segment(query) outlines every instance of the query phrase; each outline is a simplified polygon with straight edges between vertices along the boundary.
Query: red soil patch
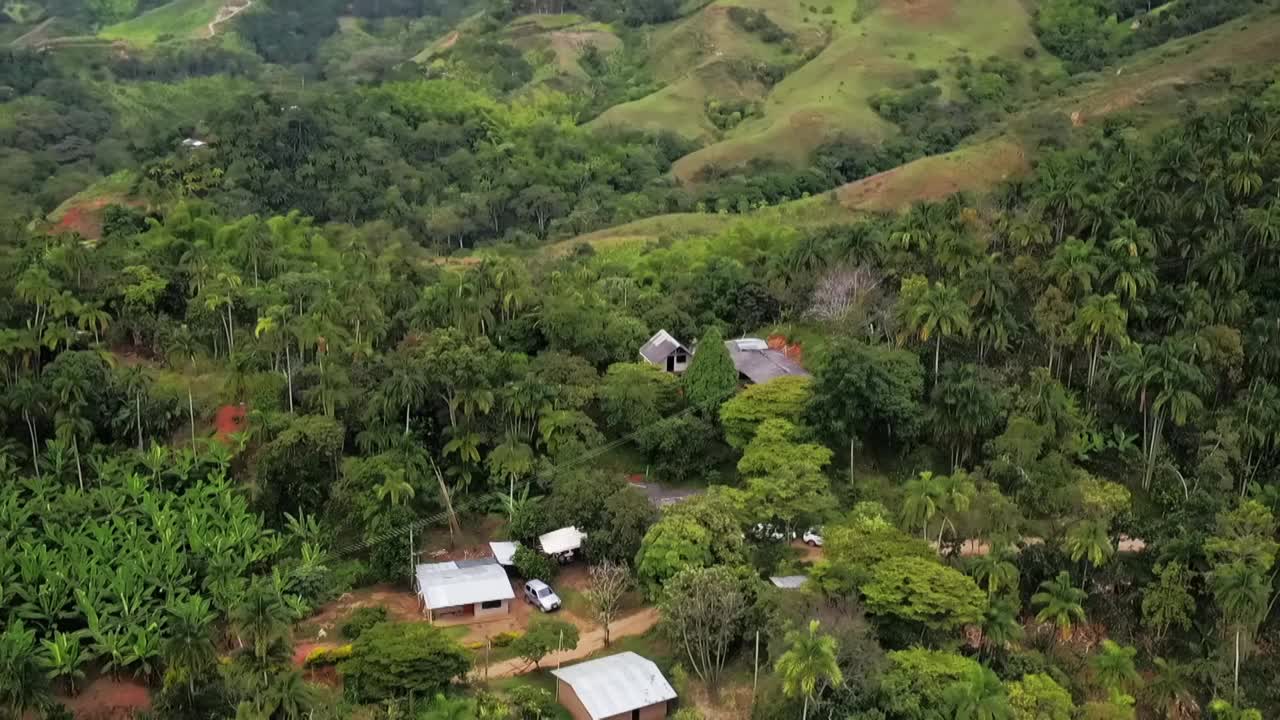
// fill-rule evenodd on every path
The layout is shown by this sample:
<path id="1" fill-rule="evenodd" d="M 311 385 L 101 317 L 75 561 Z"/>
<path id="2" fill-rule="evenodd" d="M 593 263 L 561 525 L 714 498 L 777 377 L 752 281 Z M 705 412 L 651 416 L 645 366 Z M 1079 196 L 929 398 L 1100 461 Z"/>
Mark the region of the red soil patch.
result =
<path id="1" fill-rule="evenodd" d="M 136 711 L 151 709 L 151 700 L 148 687 L 133 679 L 112 680 L 108 675 L 96 679 L 87 686 L 76 697 L 61 699 L 67 708 L 80 720 L 113 720 L 133 717 Z"/>
<path id="2" fill-rule="evenodd" d="M 887 10 L 905 21 L 920 25 L 937 25 L 945 22 L 952 17 L 954 9 L 953 0 L 890 0 L 885 5 Z"/>
<path id="3" fill-rule="evenodd" d="M 792 344 L 788 342 L 786 336 L 779 334 L 768 336 L 767 341 L 768 346 L 772 349 L 782 351 L 789 359 L 802 364 L 803 360 L 803 352 L 802 347 L 798 344 Z"/>
<path id="4" fill-rule="evenodd" d="M 76 233 L 88 240 L 97 240 L 101 238 L 103 230 L 103 212 L 107 206 L 121 204 L 142 207 L 146 204 L 135 201 L 130 201 L 118 196 L 106 196 L 69 207 L 55 223 L 53 229 L 54 233 Z"/>
<path id="5" fill-rule="evenodd" d="M 440 43 L 439 50 L 447 50 L 453 47 L 457 43 L 460 38 L 460 32 L 456 31 L 453 31 Z"/>
<path id="6" fill-rule="evenodd" d="M 245 405 L 227 405 L 220 408 L 217 412 L 215 420 L 216 436 L 220 441 L 227 442 L 232 434 L 244 431 L 247 426 L 247 411 Z"/>

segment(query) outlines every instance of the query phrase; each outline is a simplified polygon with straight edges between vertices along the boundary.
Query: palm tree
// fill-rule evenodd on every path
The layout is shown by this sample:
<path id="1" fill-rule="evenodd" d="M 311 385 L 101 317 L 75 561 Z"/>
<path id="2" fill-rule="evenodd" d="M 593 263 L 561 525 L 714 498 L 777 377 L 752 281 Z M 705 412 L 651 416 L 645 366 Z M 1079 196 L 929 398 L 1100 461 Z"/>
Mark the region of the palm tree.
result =
<path id="1" fill-rule="evenodd" d="M 1083 575 L 1082 586 L 1087 583 L 1087 567 L 1098 568 L 1105 564 L 1116 552 L 1107 530 L 1108 525 L 1107 521 L 1098 519 L 1080 520 L 1068 530 L 1066 538 L 1066 548 L 1073 562 L 1079 562 L 1083 560 L 1087 562 L 1086 571 Z"/>
<path id="2" fill-rule="evenodd" d="M 1103 641 L 1098 654 L 1090 660 L 1090 665 L 1099 684 L 1108 691 L 1126 691 L 1140 680 L 1134 661 L 1137 652 L 1135 648 L 1122 646 L 1108 639 Z"/>
<path id="3" fill-rule="evenodd" d="M 310 711 L 317 701 L 317 694 L 314 688 L 304 680 L 301 672 L 297 670 L 287 670 L 276 675 L 270 683 L 264 696 L 267 705 L 274 710 L 269 714 L 288 720 L 299 720 L 310 715 Z"/>
<path id="4" fill-rule="evenodd" d="M 232 610 L 231 621 L 242 639 L 248 641 L 254 659 L 263 672 L 263 683 L 267 682 L 267 665 L 274 647 L 278 642 L 287 638 L 293 618 L 290 611 L 277 590 L 268 579 L 260 578 L 250 584 L 239 604 Z"/>
<path id="5" fill-rule="evenodd" d="M 978 667 L 966 678 L 958 680 L 947 687 L 943 694 L 943 700 L 950 712 L 950 717 L 956 720 L 1012 720 L 1013 713 L 1003 684 L 995 673 L 986 667 Z"/>
<path id="6" fill-rule="evenodd" d="M 961 296 L 957 288 L 951 287 L 942 282 L 936 282 L 933 286 L 924 291 L 917 302 L 908 311 L 908 321 L 923 343 L 933 337 L 935 341 L 935 352 L 934 373 L 936 379 L 940 364 L 940 345 L 943 338 L 957 334 L 967 334 L 971 328 L 970 308 Z"/>
<path id="7" fill-rule="evenodd" d="M 1077 314 L 1073 324 L 1075 333 L 1091 348 L 1088 373 L 1088 385 L 1092 387 L 1103 347 L 1108 342 L 1116 342 L 1123 344 L 1126 338 L 1127 314 L 1114 293 L 1104 296 L 1091 295 L 1087 298 Z"/>
<path id="8" fill-rule="evenodd" d="M 1094 283 L 1100 274 L 1096 261 L 1096 247 L 1093 241 L 1083 241 L 1074 237 L 1068 239 L 1056 249 L 1045 265 L 1045 272 L 1064 293 L 1071 297 L 1092 292 Z"/>
<path id="9" fill-rule="evenodd" d="M 991 647 L 1005 649 L 1022 638 L 1025 631 L 1018 618 L 1019 610 L 1014 599 L 1000 598 L 989 603 L 984 615 L 981 625 L 984 647 Z"/>
<path id="10" fill-rule="evenodd" d="M 1146 702 L 1168 720 L 1187 720 L 1199 716 L 1200 707 L 1195 697 L 1193 680 L 1190 668 L 1182 663 L 1168 661 L 1158 657 L 1154 661 L 1155 673 L 1143 690 L 1142 694 Z"/>
<path id="11" fill-rule="evenodd" d="M 194 701 L 195 687 L 195 678 L 213 665 L 216 653 L 211 634 L 212 625 L 217 616 L 212 610 L 208 600 L 198 595 L 193 595 L 184 599 L 172 601 L 166 609 L 168 614 L 167 632 L 168 636 L 161 650 L 163 662 L 171 670 L 188 679 L 189 695 Z"/>
<path id="12" fill-rule="evenodd" d="M 474 700 L 463 697 L 451 698 L 439 692 L 433 699 L 430 706 L 426 708 L 423 720 L 472 720 L 476 715 L 476 704 Z"/>
<path id="13" fill-rule="evenodd" d="M 58 412 L 55 418 L 55 431 L 58 439 L 66 445 L 70 445 L 75 460 L 80 489 L 84 491 L 84 479 L 79 444 L 81 436 L 87 438 L 92 434 L 93 426 L 82 414 L 83 410 L 83 403 L 72 403 L 65 409 Z"/>
<path id="14" fill-rule="evenodd" d="M 383 481 L 374 491 L 379 500 L 390 499 L 390 503 L 393 507 L 401 504 L 405 498 L 414 498 L 415 490 L 412 485 L 405 480 L 405 472 L 401 470 L 393 470 L 386 473 Z"/>
<path id="15" fill-rule="evenodd" d="M 1013 561 L 1013 555 L 1006 545 L 1001 547 L 992 547 L 991 551 L 975 558 L 971 562 L 971 573 L 978 582 L 986 585 L 989 598 L 993 598 L 1003 590 L 1012 590 L 1017 588 L 1019 576 L 1019 569 Z"/>
<path id="16" fill-rule="evenodd" d="M 18 618 L 0 634 L 0 714 L 14 718 L 23 718 L 30 712 L 42 710 L 52 702 L 47 676 L 41 666 L 41 654 L 34 631 L 26 629 L 22 620 Z"/>
<path id="17" fill-rule="evenodd" d="M 92 330 L 94 334 L 95 345 L 101 342 L 101 333 L 108 328 L 112 320 L 111 315 L 103 309 L 100 302 L 83 303 L 77 316 L 77 323 L 81 330 L 87 331 Z"/>
<path id="18" fill-rule="evenodd" d="M 1264 617 L 1270 593 L 1270 584 L 1258 568 L 1240 559 L 1214 568 L 1211 576 L 1214 595 L 1222 611 L 1224 622 L 1228 630 L 1234 633 L 1234 695 L 1238 698 L 1242 638 L 1252 633 Z"/>
<path id="19" fill-rule="evenodd" d="M 903 520 L 909 525 L 920 524 L 922 528 L 922 537 L 927 539 L 929 523 L 939 510 L 943 490 L 940 482 L 931 471 L 923 471 L 915 478 L 908 482 L 904 488 L 904 497 L 902 511 Z"/>
<path id="20" fill-rule="evenodd" d="M 383 380 L 380 389 L 384 403 L 384 411 L 389 411 L 392 404 L 404 407 L 404 432 L 407 436 L 410 431 L 410 415 L 412 407 L 423 399 L 428 387 L 425 368 L 421 367 L 414 356 L 402 351 L 392 354 L 389 360 L 390 374 Z"/>
<path id="21" fill-rule="evenodd" d="M 32 460 L 36 476 L 40 478 L 39 449 L 39 436 L 35 419 L 44 411 L 49 395 L 37 378 L 23 377 L 11 385 L 7 397 L 9 407 L 19 412 L 28 430 L 32 452 Z"/>
<path id="22" fill-rule="evenodd" d="M 840 686 L 843 682 L 843 674 L 837 662 L 837 641 L 832 637 L 818 633 L 820 625 L 819 620 L 812 620 L 809 624 L 807 633 L 792 631 L 786 634 L 787 650 L 777 660 L 775 666 L 783 681 L 783 691 L 789 697 L 801 696 L 804 702 L 801 720 L 806 720 L 809 706 L 817 691 L 820 682 L 825 682 L 833 686 Z"/>
<path id="23" fill-rule="evenodd" d="M 1058 635 L 1063 639 L 1070 639 L 1074 622 L 1082 622 L 1085 618 L 1083 604 L 1088 595 L 1085 591 L 1074 586 L 1068 572 L 1062 571 L 1054 579 L 1043 581 L 1040 585 L 1040 591 L 1034 594 L 1031 599 L 1033 605 L 1040 607 L 1036 617 L 1038 622 L 1052 622 L 1058 630 Z"/>
<path id="24" fill-rule="evenodd" d="M 949 516 L 952 513 L 962 513 L 968 510 L 976 493 L 976 487 L 965 471 L 958 470 L 950 475 L 938 478 L 940 492 L 939 497 L 939 510 L 944 514 L 938 537 L 938 546 L 941 547 L 944 528 L 949 525 L 952 529 L 954 536 L 957 531 Z"/>

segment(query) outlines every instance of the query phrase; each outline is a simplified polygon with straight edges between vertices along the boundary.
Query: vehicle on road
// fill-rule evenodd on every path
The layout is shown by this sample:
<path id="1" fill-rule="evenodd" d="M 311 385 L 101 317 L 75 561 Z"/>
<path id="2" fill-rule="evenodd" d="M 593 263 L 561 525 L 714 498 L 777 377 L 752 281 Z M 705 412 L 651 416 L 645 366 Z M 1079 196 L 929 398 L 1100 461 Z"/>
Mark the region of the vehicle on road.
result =
<path id="1" fill-rule="evenodd" d="M 550 612 L 561 608 L 563 602 L 551 587 L 541 580 L 533 579 L 525 583 L 524 590 L 525 599 L 543 612 Z"/>
<path id="2" fill-rule="evenodd" d="M 803 542 L 812 547 L 823 547 L 824 541 L 819 529 L 811 529 L 806 531 L 802 537 Z"/>

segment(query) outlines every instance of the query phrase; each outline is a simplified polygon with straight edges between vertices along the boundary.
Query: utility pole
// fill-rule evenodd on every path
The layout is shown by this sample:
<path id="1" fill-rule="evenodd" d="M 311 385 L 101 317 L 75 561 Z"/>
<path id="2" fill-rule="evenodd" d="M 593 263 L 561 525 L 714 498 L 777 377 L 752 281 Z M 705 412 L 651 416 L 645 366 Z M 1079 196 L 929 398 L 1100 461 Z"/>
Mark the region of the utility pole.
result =
<path id="1" fill-rule="evenodd" d="M 752 696 L 754 701 L 758 684 L 759 660 L 759 630 L 757 630 L 755 634 L 754 664 L 753 687 L 753 692 Z"/>

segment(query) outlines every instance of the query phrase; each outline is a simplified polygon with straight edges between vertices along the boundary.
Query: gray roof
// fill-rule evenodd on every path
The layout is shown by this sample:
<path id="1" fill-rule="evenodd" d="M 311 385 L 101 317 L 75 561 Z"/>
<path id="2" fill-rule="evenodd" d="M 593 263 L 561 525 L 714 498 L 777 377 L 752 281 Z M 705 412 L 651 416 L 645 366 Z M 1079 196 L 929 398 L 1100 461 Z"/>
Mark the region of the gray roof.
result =
<path id="1" fill-rule="evenodd" d="M 752 338 L 737 339 L 724 342 L 740 375 L 755 383 L 760 384 L 779 377 L 792 375 L 806 377 L 810 375 L 804 368 L 789 358 L 782 351 L 770 349 L 765 341 Z"/>
<path id="2" fill-rule="evenodd" d="M 771 577 L 769 578 L 772 584 L 779 588 L 786 589 L 799 589 L 807 582 L 808 578 L 802 575 L 797 576 L 789 576 Z"/>
<path id="3" fill-rule="evenodd" d="M 665 363 L 666 359 L 678 349 L 683 349 L 688 352 L 687 348 L 665 330 L 660 330 L 641 347 L 640 354 L 643 358 L 652 364 L 661 365 Z"/>
<path id="4" fill-rule="evenodd" d="M 552 674 L 572 687 L 576 695 L 593 719 L 597 720 L 622 714 L 657 703 L 675 699 L 677 694 L 658 669 L 655 663 L 633 652 L 625 652 L 554 670 Z"/>
<path id="5" fill-rule="evenodd" d="M 416 569 L 417 584 L 422 598 L 428 608 L 437 609 L 514 598 L 514 593 L 505 570 L 491 558 L 481 560 L 450 562 L 418 565 Z"/>

